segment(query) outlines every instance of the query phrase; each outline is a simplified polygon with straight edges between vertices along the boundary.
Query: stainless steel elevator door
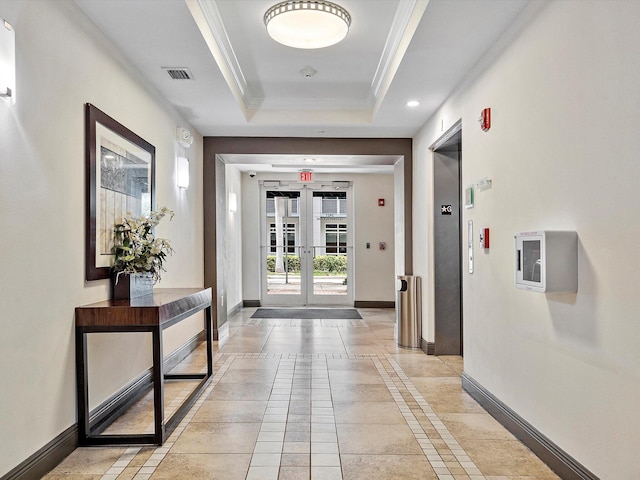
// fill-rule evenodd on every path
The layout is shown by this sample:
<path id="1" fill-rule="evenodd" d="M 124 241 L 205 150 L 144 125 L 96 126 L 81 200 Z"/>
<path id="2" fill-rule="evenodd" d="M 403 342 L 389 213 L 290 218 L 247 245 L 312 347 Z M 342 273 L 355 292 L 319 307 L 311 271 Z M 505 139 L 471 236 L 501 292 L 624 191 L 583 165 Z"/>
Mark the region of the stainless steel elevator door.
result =
<path id="1" fill-rule="evenodd" d="M 459 143 L 434 151 L 434 234 L 435 282 L 434 286 L 435 298 L 434 312 L 435 318 L 435 355 L 462 355 L 461 260 L 460 203 L 461 194 L 460 177 L 461 144 Z"/>

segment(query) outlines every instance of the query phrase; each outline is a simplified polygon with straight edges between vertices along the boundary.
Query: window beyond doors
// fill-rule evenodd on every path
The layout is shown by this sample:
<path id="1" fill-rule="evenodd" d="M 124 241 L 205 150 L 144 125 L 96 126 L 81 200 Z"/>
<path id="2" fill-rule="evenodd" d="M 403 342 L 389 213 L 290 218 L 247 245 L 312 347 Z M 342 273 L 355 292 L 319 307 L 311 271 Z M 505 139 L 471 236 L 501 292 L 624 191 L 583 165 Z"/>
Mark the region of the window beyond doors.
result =
<path id="1" fill-rule="evenodd" d="M 325 236 L 326 254 L 330 255 L 347 254 L 347 224 L 333 224 L 326 224 L 325 231 Z"/>
<path id="2" fill-rule="evenodd" d="M 292 223 L 288 223 L 283 226 L 283 236 L 286 241 L 286 253 L 295 253 L 296 237 L 296 224 Z M 276 231 L 276 227 L 275 223 L 270 223 L 270 253 L 276 254 L 277 250 L 276 248 L 277 242 Z"/>

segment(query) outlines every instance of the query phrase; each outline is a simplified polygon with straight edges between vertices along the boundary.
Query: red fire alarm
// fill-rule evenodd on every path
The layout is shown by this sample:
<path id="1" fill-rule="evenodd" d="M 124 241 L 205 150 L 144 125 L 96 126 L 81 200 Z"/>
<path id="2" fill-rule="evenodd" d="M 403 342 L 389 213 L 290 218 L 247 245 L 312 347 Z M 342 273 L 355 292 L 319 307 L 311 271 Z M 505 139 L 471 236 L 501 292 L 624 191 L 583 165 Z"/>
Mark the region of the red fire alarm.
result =
<path id="1" fill-rule="evenodd" d="M 480 241 L 481 247 L 485 249 L 489 249 L 490 247 L 490 232 L 489 228 L 482 228 L 480 234 Z"/>
<path id="2" fill-rule="evenodd" d="M 385 206 L 385 199 L 383 198 L 379 198 L 378 201 L 378 206 Z"/>
<path id="3" fill-rule="evenodd" d="M 481 128 L 483 131 L 487 131 L 490 129 L 491 125 L 491 110 L 490 108 L 486 108 L 482 110 L 480 120 L 479 120 Z"/>

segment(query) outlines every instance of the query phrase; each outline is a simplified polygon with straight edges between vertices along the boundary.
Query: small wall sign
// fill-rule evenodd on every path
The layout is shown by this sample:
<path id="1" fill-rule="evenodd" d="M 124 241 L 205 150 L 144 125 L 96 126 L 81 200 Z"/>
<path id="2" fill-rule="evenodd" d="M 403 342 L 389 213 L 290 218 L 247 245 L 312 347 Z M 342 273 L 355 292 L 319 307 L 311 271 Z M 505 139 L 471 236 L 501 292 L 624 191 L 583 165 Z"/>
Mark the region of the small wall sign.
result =
<path id="1" fill-rule="evenodd" d="M 441 215 L 452 215 L 452 205 L 441 205 Z"/>
<path id="2" fill-rule="evenodd" d="M 465 208 L 469 209 L 474 207 L 474 188 L 473 183 L 472 185 L 468 185 L 465 189 L 464 194 L 464 204 Z"/>

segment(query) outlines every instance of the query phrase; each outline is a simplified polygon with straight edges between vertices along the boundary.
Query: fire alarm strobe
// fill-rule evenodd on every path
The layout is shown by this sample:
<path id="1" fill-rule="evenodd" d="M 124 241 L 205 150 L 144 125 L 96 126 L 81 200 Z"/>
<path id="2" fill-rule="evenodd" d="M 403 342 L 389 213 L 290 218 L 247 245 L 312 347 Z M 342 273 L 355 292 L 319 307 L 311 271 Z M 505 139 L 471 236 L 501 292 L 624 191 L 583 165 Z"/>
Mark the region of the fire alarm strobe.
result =
<path id="1" fill-rule="evenodd" d="M 491 127 L 491 110 L 490 108 L 486 108 L 482 110 L 481 115 L 479 120 L 480 126 L 483 131 L 488 131 Z"/>

